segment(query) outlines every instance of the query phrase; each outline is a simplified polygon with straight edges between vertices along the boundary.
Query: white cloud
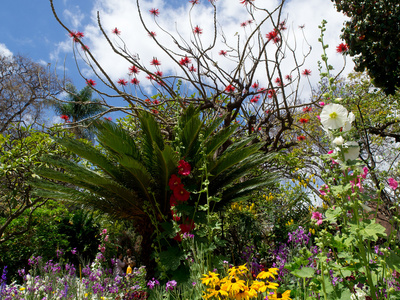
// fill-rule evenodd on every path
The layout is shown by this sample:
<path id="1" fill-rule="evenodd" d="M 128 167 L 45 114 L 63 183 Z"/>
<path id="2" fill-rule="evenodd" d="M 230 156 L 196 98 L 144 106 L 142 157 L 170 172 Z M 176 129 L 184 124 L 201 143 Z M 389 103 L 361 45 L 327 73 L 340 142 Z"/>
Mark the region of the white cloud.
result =
<path id="1" fill-rule="evenodd" d="M 68 9 L 66 9 L 63 11 L 63 15 L 72 26 L 71 30 L 75 30 L 81 26 L 82 21 L 84 18 L 84 14 L 83 14 L 78 6 L 75 6 L 72 11 Z"/>
<path id="2" fill-rule="evenodd" d="M 0 55 L 7 56 L 13 56 L 13 53 L 7 48 L 5 44 L 0 43 Z"/>
<path id="3" fill-rule="evenodd" d="M 97 11 L 99 11 L 103 28 L 111 41 L 123 48 L 126 47 L 133 54 L 138 54 L 141 63 L 152 71 L 157 69 L 149 63 L 155 57 L 161 61 L 160 69 L 166 74 L 181 74 L 182 72 L 176 64 L 166 53 L 161 50 L 143 28 L 136 7 L 136 1 L 128 0 L 96 0 L 91 13 L 91 19 L 84 29 L 85 36 L 83 41 L 88 45 L 94 56 L 113 81 L 123 78 L 128 79 L 128 69 L 131 64 L 113 52 L 99 30 L 97 24 Z M 341 42 L 339 36 L 345 17 L 336 11 L 330 0 L 291 0 L 286 3 L 281 18 L 286 19 L 288 29 L 285 33 L 291 46 L 296 48 L 296 54 L 300 63 L 303 54 L 308 51 L 308 44 L 304 42 L 299 25 L 305 25 L 305 37 L 313 49 L 311 53 L 301 70 L 305 68 L 312 70 L 312 76 L 308 78 L 313 86 L 319 81 L 317 61 L 321 59 L 322 48 L 318 41 L 320 34 L 318 27 L 324 18 L 328 21 L 324 39 L 330 46 L 327 50 L 330 64 L 335 67 L 335 71 L 339 71 L 343 65 L 343 57 L 335 52 L 335 47 Z M 204 49 L 213 43 L 213 15 L 212 6 L 205 0 L 200 5 L 196 5 L 189 13 L 191 6 L 187 0 L 181 7 L 170 7 L 167 1 L 157 0 L 140 1 L 143 19 L 149 30 L 156 32 L 159 43 L 178 53 L 182 53 L 168 34 L 172 34 L 182 45 L 182 39 L 190 44 L 196 39 L 192 31 L 194 26 L 200 26 L 204 33 L 199 37 Z M 217 4 L 218 12 L 218 35 L 215 48 L 209 52 L 210 57 L 217 61 L 218 65 L 229 73 L 238 65 L 231 60 L 218 55 L 218 51 L 229 48 L 222 43 L 221 28 L 229 46 L 237 47 L 237 38 L 241 39 L 238 45 L 243 46 L 243 40 L 250 31 L 249 27 L 244 29 L 239 25 L 250 18 L 245 6 L 241 4 L 239 0 L 218 0 Z M 295 66 L 289 51 L 286 51 L 287 60 L 282 63 L 283 76 L 289 73 Z M 278 0 L 262 1 L 266 9 L 272 10 L 278 4 Z M 142 72 L 139 76 L 142 85 L 150 92 L 150 83 Z M 160 13 L 156 23 L 148 11 L 153 8 L 157 8 Z M 59 51 L 71 51 L 71 42 L 59 44 Z M 274 28 L 268 20 L 262 27 L 262 32 L 267 33 Z M 264 73 L 260 70 L 257 74 L 260 85 L 266 85 Z M 267 52 L 270 58 L 275 53 L 276 47 L 271 43 L 268 47 Z M 255 13 L 256 20 L 260 20 L 267 15 L 263 10 Z M 120 36 L 112 35 L 111 30 L 116 27 L 122 32 Z M 353 64 L 348 58 L 346 72 L 351 71 Z M 85 70 L 85 75 L 94 75 Z M 304 95 L 308 94 L 306 86 Z M 245 66 L 250 67 L 249 61 Z M 158 26 L 166 30 L 163 32 Z M 294 42 L 295 35 L 297 43 Z"/>

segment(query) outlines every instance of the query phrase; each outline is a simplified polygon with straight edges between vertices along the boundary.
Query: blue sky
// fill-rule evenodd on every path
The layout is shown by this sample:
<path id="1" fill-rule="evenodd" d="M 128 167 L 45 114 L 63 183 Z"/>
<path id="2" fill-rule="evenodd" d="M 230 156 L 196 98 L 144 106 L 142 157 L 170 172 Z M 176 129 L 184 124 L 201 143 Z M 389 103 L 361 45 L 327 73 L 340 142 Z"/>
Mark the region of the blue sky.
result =
<path id="1" fill-rule="evenodd" d="M 0 12 L 0 52 L 9 52 L 26 56 L 37 62 L 44 64 L 51 63 L 53 67 L 57 66 L 59 72 L 63 71 L 65 58 L 66 74 L 79 89 L 85 85 L 85 80 L 81 78 L 74 63 L 72 49 L 72 43 L 67 33 L 57 22 L 52 14 L 49 0 L 17 0 L 3 2 Z M 56 9 L 60 17 L 70 29 L 85 32 L 84 40 L 114 80 L 126 76 L 128 65 L 114 57 L 103 40 L 96 30 L 95 17 L 96 10 L 100 10 L 104 27 L 109 31 L 116 26 L 122 31 L 121 36 L 128 44 L 132 52 L 137 53 L 145 60 L 150 60 L 149 57 L 158 56 L 162 61 L 165 72 L 175 73 L 176 67 L 168 62 L 163 54 L 157 54 L 154 46 L 148 36 L 143 32 L 135 14 L 135 0 L 94 0 L 90 1 L 68 0 L 54 0 Z M 328 19 L 327 30 L 325 38 L 330 45 L 328 52 L 330 62 L 339 70 L 343 64 L 343 58 L 335 53 L 335 47 L 341 42 L 339 37 L 341 28 L 345 17 L 335 10 L 330 0 L 287 0 L 286 9 L 283 15 L 287 17 L 289 27 L 295 31 L 301 25 L 305 24 L 305 32 L 308 42 L 313 46 L 313 52 L 305 65 L 312 70 L 314 76 L 310 77 L 313 84 L 318 81 L 317 62 L 321 54 L 320 47 L 317 41 L 319 34 L 318 26 L 323 19 Z M 179 30 L 183 35 L 192 33 L 187 28 L 187 15 L 190 4 L 185 0 L 164 1 L 160 0 L 142 0 L 143 11 L 147 22 L 152 26 L 153 20 L 148 12 L 148 8 L 159 8 L 160 12 L 159 22 L 166 28 L 171 31 Z M 221 23 L 227 36 L 232 36 L 241 29 L 239 25 L 243 18 L 244 9 L 239 0 L 217 0 L 221 15 Z M 194 22 L 201 24 L 207 19 L 211 19 L 208 1 L 202 0 L 201 4 L 193 16 Z M 85 65 L 81 63 L 81 71 L 88 79 L 95 75 Z M 254 0 L 259 5 L 273 5 L 277 0 Z M 348 58 L 346 73 L 351 71 L 352 63 Z M 147 85 L 147 91 L 151 94 L 151 86 Z M 204 25 L 205 39 L 208 26 Z M 164 43 L 171 43 L 166 38 Z M 117 105 L 125 105 L 122 101 Z M 160 34 L 160 41 L 164 38 Z M 141 79 L 144 85 L 146 80 Z M 228 69 L 230 64 L 225 64 Z"/>

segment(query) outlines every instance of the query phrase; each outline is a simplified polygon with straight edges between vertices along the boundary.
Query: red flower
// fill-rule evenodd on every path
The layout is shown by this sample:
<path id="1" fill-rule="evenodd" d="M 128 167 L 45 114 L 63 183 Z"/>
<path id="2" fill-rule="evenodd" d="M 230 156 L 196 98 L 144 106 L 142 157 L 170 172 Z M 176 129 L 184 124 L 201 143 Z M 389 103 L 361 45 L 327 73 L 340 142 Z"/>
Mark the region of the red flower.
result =
<path id="1" fill-rule="evenodd" d="M 274 43 L 276 43 L 280 41 L 280 37 L 278 35 L 278 31 L 275 27 L 275 29 L 267 34 L 266 35 L 266 39 L 267 37 L 268 41 L 273 40 Z"/>
<path id="2" fill-rule="evenodd" d="M 155 80 L 155 77 L 151 74 L 150 74 L 145 77 L 149 80 Z"/>
<path id="3" fill-rule="evenodd" d="M 70 118 L 66 115 L 62 115 L 59 117 L 65 121 L 68 121 L 69 119 Z"/>
<path id="4" fill-rule="evenodd" d="M 263 88 L 259 88 L 257 91 L 257 92 L 261 92 L 262 94 L 266 94 L 267 92 L 267 90 L 266 89 L 262 87 Z"/>
<path id="5" fill-rule="evenodd" d="M 112 33 L 117 34 L 115 35 L 120 35 L 121 31 L 117 29 L 119 28 L 115 27 L 112 31 Z"/>
<path id="6" fill-rule="evenodd" d="M 191 171 L 191 167 L 189 163 L 183 160 L 181 160 L 177 163 L 179 163 L 178 168 L 178 172 L 180 175 L 187 176 L 189 175 Z"/>
<path id="7" fill-rule="evenodd" d="M 226 56 L 227 55 L 227 51 L 223 50 L 220 50 L 219 55 Z"/>
<path id="8" fill-rule="evenodd" d="M 344 43 L 339 44 L 336 48 L 336 52 L 339 53 L 343 54 L 344 53 L 348 51 L 348 45 Z"/>
<path id="9" fill-rule="evenodd" d="M 160 102 L 159 100 L 155 100 L 154 99 L 153 104 L 157 105 L 161 103 Z"/>
<path id="10" fill-rule="evenodd" d="M 268 92 L 268 98 L 271 98 L 276 95 L 276 91 L 273 89 L 269 89 Z"/>
<path id="11" fill-rule="evenodd" d="M 312 108 L 311 107 L 307 107 L 307 106 L 303 108 L 303 112 L 311 112 L 312 110 Z"/>
<path id="12" fill-rule="evenodd" d="M 247 22 L 243 22 L 241 23 L 240 24 L 241 27 L 246 27 L 247 26 Z"/>
<path id="13" fill-rule="evenodd" d="M 79 32 L 76 32 L 75 36 L 78 38 L 83 38 L 84 36 L 84 34 L 83 33 L 78 31 Z"/>
<path id="14" fill-rule="evenodd" d="M 286 75 L 285 78 L 286 80 L 291 81 L 292 81 L 292 75 Z"/>
<path id="15" fill-rule="evenodd" d="M 194 220 L 192 220 L 188 218 L 187 217 L 183 224 L 180 224 L 179 226 L 181 230 L 182 233 L 187 233 L 194 229 L 195 227 L 195 225 Z"/>
<path id="16" fill-rule="evenodd" d="M 190 196 L 190 192 L 189 192 L 185 189 L 183 184 L 178 184 L 173 191 L 173 194 L 178 201 L 182 201 L 183 202 L 188 200 Z"/>
<path id="17" fill-rule="evenodd" d="M 156 71 L 155 74 L 156 75 L 160 77 L 164 76 L 163 75 L 163 72 L 161 71 Z"/>
<path id="18" fill-rule="evenodd" d="M 180 60 L 179 63 L 181 65 L 186 66 L 192 61 L 186 56 Z"/>
<path id="19" fill-rule="evenodd" d="M 140 81 L 139 81 L 136 77 L 132 79 L 131 82 L 132 84 L 137 85 L 138 85 Z"/>
<path id="20" fill-rule="evenodd" d="M 124 79 L 120 79 L 116 82 L 119 84 L 123 86 L 126 86 L 128 82 L 128 81 Z"/>
<path id="21" fill-rule="evenodd" d="M 279 86 L 283 85 L 282 84 L 281 80 L 278 76 L 275 80 L 275 83 Z"/>
<path id="22" fill-rule="evenodd" d="M 197 70 L 192 64 L 191 67 L 189 69 L 190 72 L 196 72 Z"/>
<path id="23" fill-rule="evenodd" d="M 256 82 L 252 84 L 254 85 L 250 86 L 255 89 L 257 89 L 259 86 L 260 85 Z"/>
<path id="24" fill-rule="evenodd" d="M 287 29 L 286 25 L 286 21 L 281 21 L 283 22 L 279 23 L 279 30 L 283 30 L 282 31 Z"/>
<path id="25" fill-rule="evenodd" d="M 87 79 L 86 82 L 87 85 L 91 86 L 95 86 L 96 84 L 96 82 L 95 81 L 91 79 Z"/>
<path id="26" fill-rule="evenodd" d="M 299 121 L 300 123 L 304 124 L 308 122 L 310 120 L 305 118 L 300 118 Z"/>
<path id="27" fill-rule="evenodd" d="M 192 5 L 199 4 L 199 0 L 191 0 L 188 2 L 194 4 Z"/>
<path id="28" fill-rule="evenodd" d="M 133 65 L 129 68 L 130 74 L 137 74 L 141 71 L 134 65 Z"/>
<path id="29" fill-rule="evenodd" d="M 307 138 L 305 136 L 301 135 L 297 137 L 297 140 L 299 141 L 303 141 Z"/>
<path id="30" fill-rule="evenodd" d="M 151 112 L 154 114 L 158 114 L 158 110 L 152 109 L 151 108 Z"/>
<path id="31" fill-rule="evenodd" d="M 226 92 L 231 93 L 235 91 L 235 87 L 231 85 L 228 85 L 225 89 Z"/>
<path id="32" fill-rule="evenodd" d="M 112 121 L 112 118 L 110 117 L 104 117 L 104 119 L 108 121 Z"/>
<path id="33" fill-rule="evenodd" d="M 202 30 L 199 26 L 195 26 L 194 30 L 192 31 L 196 34 L 202 34 Z"/>
<path id="34" fill-rule="evenodd" d="M 174 174 L 172 174 L 169 181 L 169 186 L 171 190 L 174 190 L 175 189 L 177 185 L 181 184 L 181 178 L 180 178 Z"/>
<path id="35" fill-rule="evenodd" d="M 152 58 L 154 59 L 149 63 L 152 65 L 157 66 L 161 65 L 160 61 L 156 58 Z"/>
<path id="36" fill-rule="evenodd" d="M 157 15 L 158 17 L 159 13 L 158 9 L 153 8 L 153 10 L 152 8 L 149 12 L 156 17 Z"/>
<path id="37" fill-rule="evenodd" d="M 306 76 L 310 76 L 311 74 L 311 70 L 307 69 L 305 69 L 302 71 L 302 75 Z"/>
<path id="38" fill-rule="evenodd" d="M 250 101 L 252 103 L 257 103 L 259 101 L 260 95 L 257 95 L 253 97 Z"/>
<path id="39" fill-rule="evenodd" d="M 156 35 L 157 34 L 153 31 L 151 31 L 151 33 L 150 31 L 148 35 L 151 37 L 155 37 Z"/>

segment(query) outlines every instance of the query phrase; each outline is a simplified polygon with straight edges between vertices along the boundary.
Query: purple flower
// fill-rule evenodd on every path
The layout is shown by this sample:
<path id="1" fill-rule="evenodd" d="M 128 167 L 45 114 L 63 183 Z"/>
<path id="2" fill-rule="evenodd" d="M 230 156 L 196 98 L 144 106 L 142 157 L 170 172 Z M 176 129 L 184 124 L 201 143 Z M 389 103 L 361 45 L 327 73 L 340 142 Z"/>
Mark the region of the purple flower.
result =
<path id="1" fill-rule="evenodd" d="M 58 250 L 59 249 L 56 250 L 57 258 L 61 257 L 64 253 L 62 249 Z"/>
<path id="2" fill-rule="evenodd" d="M 71 251 L 71 252 L 74 256 L 77 252 L 76 248 L 73 248 Z"/>
<path id="3" fill-rule="evenodd" d="M 151 289 L 152 289 L 157 285 L 159 285 L 159 283 L 156 279 L 152 278 L 152 280 L 150 280 L 147 284 L 147 286 Z"/>
<path id="4" fill-rule="evenodd" d="M 168 281 L 166 284 L 166 291 L 171 290 L 175 289 L 174 288 L 177 284 L 178 283 L 174 280 L 170 280 L 172 281 Z"/>

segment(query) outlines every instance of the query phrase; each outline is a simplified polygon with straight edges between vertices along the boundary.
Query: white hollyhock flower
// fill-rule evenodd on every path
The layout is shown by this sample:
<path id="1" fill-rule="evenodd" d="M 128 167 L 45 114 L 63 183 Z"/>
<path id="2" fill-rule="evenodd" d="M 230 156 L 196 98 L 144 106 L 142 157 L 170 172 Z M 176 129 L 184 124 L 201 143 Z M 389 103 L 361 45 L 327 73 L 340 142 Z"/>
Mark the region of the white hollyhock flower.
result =
<path id="1" fill-rule="evenodd" d="M 338 129 L 344 127 L 345 124 L 348 119 L 348 113 L 347 109 L 343 106 L 342 105 L 333 103 L 325 106 L 323 108 L 320 115 L 321 122 L 324 128 L 329 129 Z"/>
<path id="2" fill-rule="evenodd" d="M 350 112 L 346 121 L 345 122 L 345 123 L 343 127 L 343 132 L 347 132 L 348 131 L 351 129 L 351 125 L 352 123 L 355 119 L 355 115 L 351 112 Z"/>
<path id="3" fill-rule="evenodd" d="M 353 160 L 357 159 L 360 153 L 360 148 L 357 142 L 351 141 L 344 143 L 342 149 L 344 156 L 345 160 Z"/>
<path id="4" fill-rule="evenodd" d="M 339 146 L 344 144 L 344 140 L 342 136 L 338 136 L 340 137 L 336 137 L 332 142 L 334 145 Z"/>

